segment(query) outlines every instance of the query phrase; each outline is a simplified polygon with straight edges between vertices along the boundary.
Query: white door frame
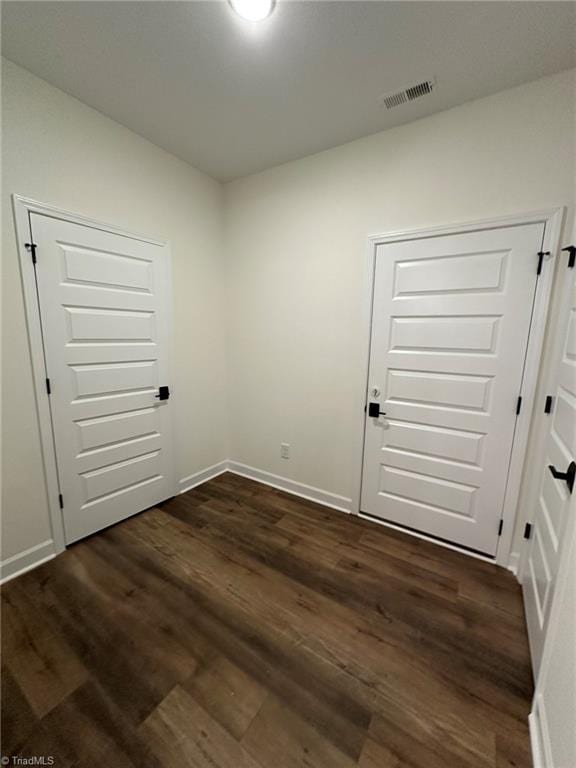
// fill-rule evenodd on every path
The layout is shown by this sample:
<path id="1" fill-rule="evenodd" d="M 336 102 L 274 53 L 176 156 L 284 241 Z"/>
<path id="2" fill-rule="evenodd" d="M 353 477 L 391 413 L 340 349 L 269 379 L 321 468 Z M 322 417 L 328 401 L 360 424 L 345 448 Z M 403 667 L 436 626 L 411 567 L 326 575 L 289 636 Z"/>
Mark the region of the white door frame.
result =
<path id="1" fill-rule="evenodd" d="M 171 269 L 170 242 L 126 230 L 119 226 L 105 223 L 15 194 L 12 194 L 12 200 L 25 310 L 30 354 L 32 365 L 36 407 L 39 426 L 47 496 L 55 555 L 66 549 L 62 512 L 60 508 L 58 474 L 51 415 L 46 385 L 46 371 L 40 311 L 38 300 L 35 273 L 30 251 L 26 246 L 32 239 L 30 215 L 34 213 L 127 237 L 166 248 L 169 273 Z M 170 338 L 172 335 L 172 318 L 169 310 L 167 319 Z M 168 299 L 171 306 L 171 279 L 168 283 Z M 165 353 L 170 354 L 170 348 Z"/>
<path id="2" fill-rule="evenodd" d="M 365 423 L 366 419 L 364 408 L 367 402 L 374 285 L 377 247 L 381 244 L 455 234 L 469 233 L 489 229 L 544 223 L 545 229 L 542 250 L 551 252 L 543 261 L 541 274 L 537 284 L 521 391 L 522 397 L 522 410 L 517 418 L 503 510 L 503 527 L 494 559 L 471 553 L 454 545 L 446 544 L 424 534 L 413 534 L 448 548 L 457 550 L 508 568 L 516 515 L 516 509 L 534 404 L 536 387 L 552 289 L 556 259 L 566 207 L 558 207 L 529 213 L 443 226 L 398 231 L 369 236 L 365 269 L 363 299 L 363 333 L 360 369 L 361 373 L 356 404 L 358 416 L 355 429 L 356 433 L 353 445 L 356 468 L 353 479 L 352 514 L 362 515 L 360 508 L 363 465 Z M 398 527 L 371 517 L 372 521 L 391 527 Z M 535 270 L 537 264 L 536 253 L 534 255 Z"/>

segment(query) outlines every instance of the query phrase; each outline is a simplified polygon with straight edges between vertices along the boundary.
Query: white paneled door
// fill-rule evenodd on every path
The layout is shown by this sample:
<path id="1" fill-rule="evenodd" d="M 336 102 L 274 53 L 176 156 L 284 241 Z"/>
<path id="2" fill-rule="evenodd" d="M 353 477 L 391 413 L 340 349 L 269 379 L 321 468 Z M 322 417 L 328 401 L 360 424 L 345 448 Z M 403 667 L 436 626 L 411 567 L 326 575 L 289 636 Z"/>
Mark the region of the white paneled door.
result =
<path id="1" fill-rule="evenodd" d="M 165 246 L 34 213 L 29 217 L 36 254 L 36 273 L 53 428 L 66 542 L 71 543 L 174 495 L 170 401 L 167 362 L 168 342 L 169 253 Z"/>
<path id="2" fill-rule="evenodd" d="M 538 495 L 533 512 L 529 548 L 522 578 L 529 636 L 534 669 L 538 673 L 556 580 L 572 494 L 576 493 L 576 265 L 569 267 L 565 263 L 561 268 L 560 278 L 565 280 L 560 316 L 554 339 L 555 348 L 553 352 L 555 376 L 546 409 L 549 413 L 550 424 Z M 572 263 L 570 256 L 567 264 Z"/>
<path id="3" fill-rule="evenodd" d="M 368 394 L 369 412 L 366 417 L 361 512 L 488 555 L 496 553 L 520 395 L 537 280 L 538 253 L 542 247 L 544 224 L 538 223 L 379 244 L 376 253 Z"/>

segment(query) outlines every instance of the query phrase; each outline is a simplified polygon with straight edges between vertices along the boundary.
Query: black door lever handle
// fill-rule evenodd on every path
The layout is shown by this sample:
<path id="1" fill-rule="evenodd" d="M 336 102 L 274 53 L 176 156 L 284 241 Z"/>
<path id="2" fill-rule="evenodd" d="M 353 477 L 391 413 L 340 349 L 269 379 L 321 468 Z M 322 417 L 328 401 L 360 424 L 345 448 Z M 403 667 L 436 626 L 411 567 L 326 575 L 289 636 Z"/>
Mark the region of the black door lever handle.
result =
<path id="1" fill-rule="evenodd" d="M 570 494 L 572 493 L 576 478 L 576 462 L 572 461 L 569 465 L 566 472 L 561 472 L 556 469 L 553 465 L 549 465 L 549 469 L 555 479 L 561 480 L 565 481 L 568 487 Z"/>
<path id="2" fill-rule="evenodd" d="M 160 386 L 159 389 L 158 394 L 155 395 L 155 397 L 161 400 L 165 400 L 169 399 L 170 395 L 169 387 L 167 386 Z"/>
<path id="3" fill-rule="evenodd" d="M 377 418 L 381 415 L 386 415 L 385 412 L 380 410 L 380 404 L 377 402 L 370 402 L 368 408 L 368 413 L 369 417 Z"/>

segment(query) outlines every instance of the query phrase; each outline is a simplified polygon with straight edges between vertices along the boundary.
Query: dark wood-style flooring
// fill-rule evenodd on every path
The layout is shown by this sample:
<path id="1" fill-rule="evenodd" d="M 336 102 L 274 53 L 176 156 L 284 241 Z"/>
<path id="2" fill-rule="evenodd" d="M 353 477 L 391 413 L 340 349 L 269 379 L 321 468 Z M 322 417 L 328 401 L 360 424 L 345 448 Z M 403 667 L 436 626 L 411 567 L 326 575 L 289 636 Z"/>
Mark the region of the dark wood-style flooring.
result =
<path id="1" fill-rule="evenodd" d="M 157 768 L 404 768 L 528 768 L 530 762 L 527 723 L 532 688 L 528 649 L 519 588 L 512 576 L 504 570 L 227 473 L 155 509 L 149 510 L 75 545 L 54 560 L 3 587 L 3 755 L 53 755 L 56 767 Z"/>

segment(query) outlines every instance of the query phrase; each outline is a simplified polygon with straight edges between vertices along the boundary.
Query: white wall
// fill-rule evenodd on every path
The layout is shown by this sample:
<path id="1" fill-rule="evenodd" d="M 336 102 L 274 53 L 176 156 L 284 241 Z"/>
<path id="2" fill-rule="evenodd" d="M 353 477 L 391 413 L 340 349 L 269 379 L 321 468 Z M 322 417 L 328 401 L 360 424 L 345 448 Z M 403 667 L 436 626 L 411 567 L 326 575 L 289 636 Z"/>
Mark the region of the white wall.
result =
<path id="1" fill-rule="evenodd" d="M 544 79 L 226 185 L 225 247 L 227 266 L 230 433 L 231 459 L 349 498 L 358 464 L 356 437 L 358 394 L 364 383 L 361 362 L 362 336 L 362 287 L 368 234 L 439 225 L 566 205 L 572 210 L 574 201 L 574 71 Z M 280 442 L 291 443 L 292 459 L 280 459 Z"/>
<path id="2" fill-rule="evenodd" d="M 174 335 L 172 360 L 178 475 L 181 479 L 226 458 L 225 377 L 222 253 L 222 188 L 218 183 L 126 129 L 9 62 L 3 61 L 2 83 L 3 109 L 3 280 L 3 519 L 2 560 L 10 558 L 51 538 L 21 287 L 11 208 L 10 195 L 16 193 L 130 229 L 172 241 L 174 296 Z"/>

